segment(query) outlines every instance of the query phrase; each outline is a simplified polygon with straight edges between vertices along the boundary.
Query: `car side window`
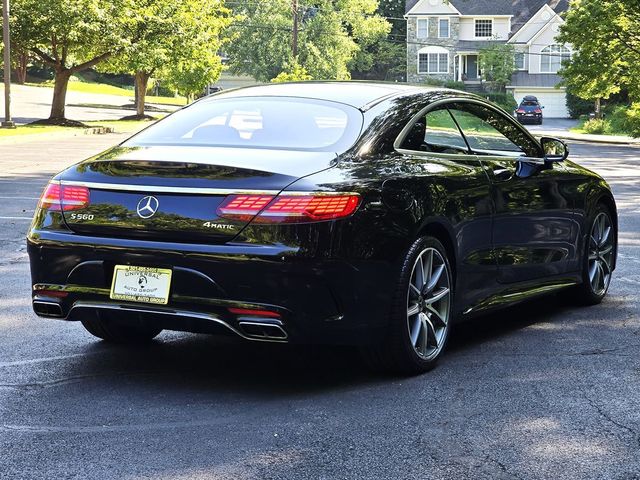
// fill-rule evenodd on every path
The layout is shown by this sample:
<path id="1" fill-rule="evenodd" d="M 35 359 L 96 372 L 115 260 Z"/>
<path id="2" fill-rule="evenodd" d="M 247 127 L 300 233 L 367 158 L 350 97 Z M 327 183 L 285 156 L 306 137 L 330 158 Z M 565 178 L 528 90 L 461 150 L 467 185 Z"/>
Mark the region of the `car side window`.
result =
<path id="1" fill-rule="evenodd" d="M 468 153 L 469 148 L 456 124 L 448 110 L 445 107 L 430 111 L 416 121 L 405 137 L 401 146 L 402 149 L 425 152 L 455 154 Z"/>
<path id="2" fill-rule="evenodd" d="M 541 153 L 538 145 L 531 139 L 516 125 L 503 116 L 493 110 L 478 104 L 458 102 L 450 105 L 449 109 L 462 131 L 470 147 L 476 154 L 485 155 L 523 156 L 540 157 Z"/>

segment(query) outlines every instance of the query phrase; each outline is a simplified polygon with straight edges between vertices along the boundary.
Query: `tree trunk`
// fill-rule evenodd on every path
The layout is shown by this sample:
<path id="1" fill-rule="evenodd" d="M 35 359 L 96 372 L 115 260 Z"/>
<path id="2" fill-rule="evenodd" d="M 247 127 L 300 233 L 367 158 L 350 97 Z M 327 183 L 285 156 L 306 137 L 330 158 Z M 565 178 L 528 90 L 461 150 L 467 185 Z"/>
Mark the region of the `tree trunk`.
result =
<path id="1" fill-rule="evenodd" d="M 135 97 L 136 115 L 139 117 L 143 117 L 145 114 L 145 99 L 150 75 L 147 73 L 142 71 L 138 71 L 135 75 Z"/>
<path id="2" fill-rule="evenodd" d="M 65 111 L 67 87 L 71 76 L 71 70 L 70 70 L 63 67 L 56 70 L 54 80 L 54 89 L 51 112 L 49 119 L 52 120 L 65 120 Z"/>
<path id="3" fill-rule="evenodd" d="M 26 51 L 22 51 L 17 54 L 17 62 L 15 70 L 17 83 L 23 86 L 26 82 L 28 64 L 29 60 L 29 56 Z"/>
<path id="4" fill-rule="evenodd" d="M 601 105 L 601 99 L 599 98 L 598 97 L 595 101 L 595 117 L 596 119 L 600 119 L 602 118 Z"/>

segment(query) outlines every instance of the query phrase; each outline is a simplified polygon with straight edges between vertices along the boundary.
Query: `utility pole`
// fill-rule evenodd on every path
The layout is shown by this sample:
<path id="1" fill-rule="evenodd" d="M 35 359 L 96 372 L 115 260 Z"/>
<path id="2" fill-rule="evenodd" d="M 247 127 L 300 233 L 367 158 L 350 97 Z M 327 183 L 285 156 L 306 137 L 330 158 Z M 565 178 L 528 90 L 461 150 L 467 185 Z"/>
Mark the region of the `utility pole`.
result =
<path id="1" fill-rule="evenodd" d="M 292 52 L 294 61 L 297 61 L 298 53 L 298 38 L 299 22 L 298 11 L 299 9 L 298 0 L 292 0 L 293 21 L 292 44 Z"/>
<path id="2" fill-rule="evenodd" d="M 3 128 L 15 128 L 15 123 L 11 120 L 10 105 L 10 92 L 11 84 L 10 77 L 11 73 L 10 50 L 9 14 L 9 0 L 3 0 L 3 32 L 4 54 L 4 93 L 5 119 L 0 125 Z"/>

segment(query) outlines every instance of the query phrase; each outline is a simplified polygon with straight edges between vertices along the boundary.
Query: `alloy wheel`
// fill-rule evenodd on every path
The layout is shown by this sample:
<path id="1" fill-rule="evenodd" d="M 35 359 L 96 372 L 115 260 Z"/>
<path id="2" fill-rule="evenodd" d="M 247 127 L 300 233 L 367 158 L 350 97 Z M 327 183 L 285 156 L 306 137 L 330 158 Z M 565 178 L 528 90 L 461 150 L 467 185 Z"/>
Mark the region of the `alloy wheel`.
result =
<path id="1" fill-rule="evenodd" d="M 430 360 L 436 357 L 443 348 L 447 333 L 450 313 L 451 295 L 450 275 L 446 261 L 440 252 L 434 248 L 427 248 L 420 253 L 415 261 L 410 281 L 407 298 L 407 322 L 410 341 L 416 353 L 425 360 Z"/>
<path id="2" fill-rule="evenodd" d="M 590 236 L 589 243 L 588 271 L 591 288 L 594 294 L 601 296 L 605 294 L 609 286 L 611 279 L 613 258 L 614 256 L 614 239 L 612 222 L 608 214 L 601 212 L 596 217 L 594 221 Z"/>

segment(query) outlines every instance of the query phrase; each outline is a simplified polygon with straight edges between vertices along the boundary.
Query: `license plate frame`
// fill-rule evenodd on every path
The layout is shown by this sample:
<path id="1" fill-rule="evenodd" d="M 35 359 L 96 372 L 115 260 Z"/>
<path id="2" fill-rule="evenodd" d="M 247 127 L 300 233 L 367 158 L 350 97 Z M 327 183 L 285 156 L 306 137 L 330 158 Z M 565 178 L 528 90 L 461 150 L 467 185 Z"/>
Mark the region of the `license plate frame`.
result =
<path id="1" fill-rule="evenodd" d="M 168 303 L 173 273 L 171 269 L 128 265 L 115 265 L 111 284 L 110 297 L 113 300 L 127 301 L 131 302 L 160 305 L 165 305 Z"/>

